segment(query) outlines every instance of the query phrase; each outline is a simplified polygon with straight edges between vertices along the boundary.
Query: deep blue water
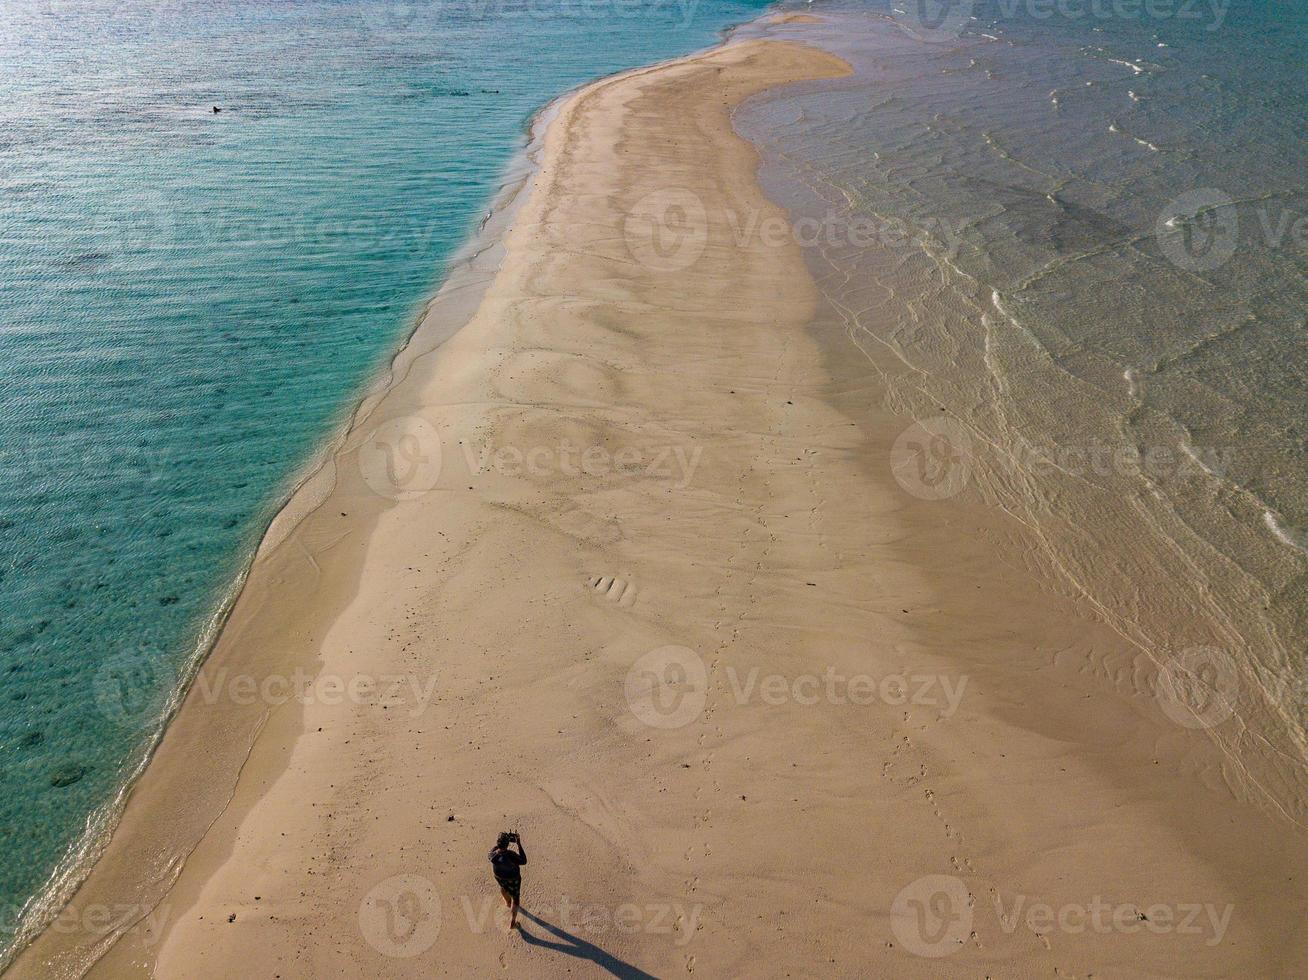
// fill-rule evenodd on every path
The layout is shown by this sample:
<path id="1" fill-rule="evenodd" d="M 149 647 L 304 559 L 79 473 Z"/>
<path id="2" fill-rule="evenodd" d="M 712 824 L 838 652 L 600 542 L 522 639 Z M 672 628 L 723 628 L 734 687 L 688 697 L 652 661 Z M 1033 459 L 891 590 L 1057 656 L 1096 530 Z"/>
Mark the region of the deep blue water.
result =
<path id="1" fill-rule="evenodd" d="M 728 25 L 756 16 L 763 0 L 654 1 L 578 4 L 566 0 L 437 2 L 250 0 L 5 0 L 0 10 L 0 662 L 0 947 L 22 906 L 81 835 L 88 815 L 110 798 L 155 728 L 168 693 L 298 470 L 406 333 L 446 262 L 485 210 L 534 110 L 585 79 L 705 47 Z"/>

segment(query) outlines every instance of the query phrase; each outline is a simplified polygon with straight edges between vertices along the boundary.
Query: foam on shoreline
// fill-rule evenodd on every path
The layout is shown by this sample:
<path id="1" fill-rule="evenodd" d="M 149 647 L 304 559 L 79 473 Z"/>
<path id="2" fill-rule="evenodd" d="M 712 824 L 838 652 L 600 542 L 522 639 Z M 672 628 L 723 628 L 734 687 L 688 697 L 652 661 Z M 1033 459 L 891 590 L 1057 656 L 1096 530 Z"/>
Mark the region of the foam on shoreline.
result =
<path id="1" fill-rule="evenodd" d="M 336 486 L 335 463 L 351 435 L 360 433 L 381 401 L 406 377 L 415 360 L 434 351 L 467 324 L 476 311 L 503 258 L 504 238 L 530 191 L 547 131 L 563 105 L 580 91 L 600 82 L 656 69 L 669 62 L 661 62 L 594 79 L 556 97 L 532 114 L 524 126 L 525 144 L 505 168 L 498 191 L 463 246 L 445 263 L 436 287 L 391 356 L 366 385 L 311 459 L 286 481 L 281 501 L 196 639 L 192 653 L 177 672 L 178 684 L 165 701 L 154 734 L 144 742 L 112 798 L 88 815 L 84 833 L 74 842 L 40 891 L 31 897 L 20 912 L 14 941 L 0 952 L 0 974 L 7 970 L 44 931 L 78 891 L 107 849 L 139 781 L 145 776 L 168 729 L 185 702 L 198 673 L 216 647 L 232 612 L 244 592 L 254 565 L 281 547 L 301 523 L 325 504 Z M 71 975 L 82 975 L 98 957 L 113 946 L 113 935 L 95 941 L 92 958 L 82 963 L 65 963 Z M 123 919 L 118 934 L 135 928 L 147 912 Z M 169 863 L 170 873 L 180 873 L 186 854 L 178 854 Z M 727 43 L 747 23 L 723 31 L 718 45 Z M 252 743 L 241 748 L 242 757 L 248 755 Z"/>
<path id="2" fill-rule="evenodd" d="M 365 423 L 373 409 L 398 380 L 413 358 L 436 348 L 467 323 L 495 272 L 503 238 L 528 185 L 543 135 L 565 94 L 550 102 L 531 117 L 526 126 L 527 143 L 505 169 L 500 188 L 467 242 L 446 264 L 435 292 L 427 301 L 388 362 L 365 387 L 333 431 L 327 434 L 316 454 L 286 481 L 281 502 L 201 631 L 191 654 L 178 672 L 179 683 L 166 700 L 154 733 L 143 745 L 113 797 L 86 817 L 86 831 L 72 844 L 44 887 L 21 909 L 14 942 L 0 952 L 0 972 L 4 971 L 58 914 L 89 875 L 110 841 L 136 784 L 146 772 L 169 725 L 182 706 L 199 670 L 215 647 L 258 559 L 281 546 L 296 527 L 330 497 L 334 484 L 334 461 L 350 433 Z M 122 921 L 123 931 L 136 926 L 140 916 Z"/>
<path id="3" fill-rule="evenodd" d="M 333 710 L 318 704 L 256 718 L 230 793 L 167 885 L 171 921 L 109 951 L 105 976 L 152 961 L 162 975 L 229 976 L 234 970 L 422 976 L 500 968 L 533 976 L 559 969 L 557 944 L 509 940 L 459 914 L 488 896 L 483 844 L 508 822 L 548 845 L 533 852 L 529 912 L 581 895 L 599 909 L 655 904 L 685 911 L 676 943 L 652 929 L 591 938 L 608 963 L 733 976 L 762 961 L 778 972 L 811 972 L 816 949 L 834 973 L 907 973 L 922 966 L 891 910 L 926 874 L 958 882 L 976 926 L 952 940 L 950 968 L 1048 970 L 1055 950 L 1023 931 L 998 928 L 989 909 L 1018 893 L 1066 907 L 1108 891 L 1139 908 L 1202 896 L 1239 900 L 1233 942 L 1215 949 L 1179 936 L 1057 935 L 1059 969 L 1257 972 L 1302 953 L 1268 943 L 1289 921 L 1281 882 L 1303 859 L 1278 853 L 1271 826 L 1219 792 L 1226 773 L 1199 736 L 1158 717 L 1158 666 L 1070 603 L 1040 594 L 1025 569 L 1006 566 L 988 544 L 1005 531 L 1001 516 L 969 502 L 921 502 L 889 478 L 904 420 L 881 411 L 877 365 L 853 358 L 838 318 L 823 314 L 797 248 L 734 240 L 727 227 L 741 211 L 785 216 L 751 180 L 759 155 L 730 129 L 736 104 L 785 80 L 839 77 L 837 59 L 809 48 L 753 42 L 592 83 L 566 101 L 504 242 L 516 258 L 497 267 L 468 328 L 429 348 L 412 338 L 320 472 L 345 521 L 322 503 L 292 516 L 255 562 L 277 614 L 268 617 L 252 591 L 216 654 L 283 669 L 304 662 L 339 674 L 421 668 L 440 681 L 435 719 L 369 703 Z M 705 462 L 694 484 L 671 488 L 654 477 L 607 483 L 586 473 L 453 473 L 429 496 L 391 506 L 369 497 L 352 462 L 384 404 L 388 413 L 438 416 L 447 446 L 697 447 Z M 749 671 L 792 680 L 824 675 L 934 678 L 966 697 L 950 704 L 885 699 L 854 715 L 848 701 L 750 698 Z M 415 876 L 447 901 L 440 946 L 396 958 L 363 921 L 369 898 Z M 625 682 L 648 656 L 675 648 L 705 669 L 704 705 L 680 726 L 642 717 Z M 705 205 L 703 253 L 677 269 L 622 242 L 630 218 L 652 194 Z M 184 747 L 197 722 L 183 709 L 173 740 Z M 287 551 L 303 544 L 313 575 Z M 785 931 L 761 911 L 786 909 Z M 125 847 L 147 834 L 139 819 Z"/>

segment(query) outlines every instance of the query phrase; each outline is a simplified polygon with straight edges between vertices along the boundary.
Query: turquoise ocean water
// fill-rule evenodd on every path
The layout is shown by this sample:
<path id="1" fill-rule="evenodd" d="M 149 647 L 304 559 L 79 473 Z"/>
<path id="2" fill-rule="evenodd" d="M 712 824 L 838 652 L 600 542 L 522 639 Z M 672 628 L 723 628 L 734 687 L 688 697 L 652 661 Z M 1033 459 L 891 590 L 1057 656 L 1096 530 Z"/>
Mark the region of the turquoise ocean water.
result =
<path id="1" fill-rule="evenodd" d="M 765 7 L 755 0 L 568 1 L 8 0 L 0 5 L 0 400 L 0 929 L 7 930 L 139 759 L 171 691 L 292 480 L 393 350 L 498 188 L 531 113 L 567 88 L 601 74 L 695 50 Z M 792 28 L 850 59 L 854 77 L 770 93 L 737 113 L 737 126 L 762 148 L 767 191 L 812 222 L 801 240 L 832 315 L 884 372 L 887 405 L 908 417 L 946 417 L 969 446 L 967 487 L 1030 531 L 1014 549 L 1052 588 L 1077 596 L 1153 663 L 1196 655 L 1221 680 L 1237 677 L 1237 710 L 1211 733 L 1271 762 L 1255 792 L 1301 819 L 1308 624 L 1308 79 L 1304 4 L 1107 0 L 816 0 L 828 24 Z M 1107 664 L 1104 683 L 1131 683 L 1132 665 Z"/>
<path id="2" fill-rule="evenodd" d="M 641 0 L 611 3 L 387 0 L 8 0 L 0 5 L 0 588 L 0 948 L 34 895 L 121 784 L 155 731 L 177 676 L 207 637 L 216 612 L 295 476 L 406 334 L 448 261 L 485 211 L 535 109 L 586 79 L 707 47 L 729 25 L 756 16 L 762 0 Z"/>

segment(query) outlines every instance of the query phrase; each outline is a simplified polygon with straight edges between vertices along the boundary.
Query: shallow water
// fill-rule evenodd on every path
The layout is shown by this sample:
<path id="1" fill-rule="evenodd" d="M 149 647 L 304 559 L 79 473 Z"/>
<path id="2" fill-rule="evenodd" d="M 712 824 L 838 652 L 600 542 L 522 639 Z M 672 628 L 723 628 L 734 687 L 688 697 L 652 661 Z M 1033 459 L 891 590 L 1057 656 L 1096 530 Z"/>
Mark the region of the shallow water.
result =
<path id="1" fill-rule="evenodd" d="M 757 14 L 762 0 L 576 4 L 565 0 L 437 2 L 248 0 L 9 0 L 0 7 L 0 573 L 5 599 L 0 625 L 0 948 L 23 908 L 134 766 L 252 548 L 296 476 L 406 333 L 447 262 L 489 203 L 534 111 L 560 92 L 593 77 L 705 47 L 727 26 Z"/>
<path id="2" fill-rule="evenodd" d="M 1308 467 L 1308 188 L 1306 14 L 1302 5 L 1183 5 L 858 2 L 835 0 L 810 7 L 831 22 L 794 31 L 831 47 L 857 66 L 853 79 L 768 94 L 737 116 L 740 130 L 764 148 L 768 191 L 808 220 L 795 228 L 834 315 L 887 377 L 887 405 L 926 424 L 907 440 L 925 445 L 925 469 L 897 472 L 906 490 L 931 499 L 969 492 L 1015 516 L 1022 531 L 1013 551 L 1055 589 L 1077 597 L 1154 665 L 1179 664 L 1196 683 L 1197 717 L 1184 719 L 1268 765 L 1241 793 L 1303 818 Z"/>

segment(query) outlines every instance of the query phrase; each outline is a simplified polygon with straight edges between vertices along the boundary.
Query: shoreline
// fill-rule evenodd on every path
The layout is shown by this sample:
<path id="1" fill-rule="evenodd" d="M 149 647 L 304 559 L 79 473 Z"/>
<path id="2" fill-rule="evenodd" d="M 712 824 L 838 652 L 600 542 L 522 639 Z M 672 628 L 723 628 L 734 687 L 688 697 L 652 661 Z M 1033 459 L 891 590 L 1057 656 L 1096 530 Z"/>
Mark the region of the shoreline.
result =
<path id="1" fill-rule="evenodd" d="M 837 330 L 813 316 L 815 289 L 793 277 L 798 254 L 718 247 L 713 206 L 704 256 L 677 270 L 594 233 L 584 257 L 572 255 L 573 235 L 622 224 L 610 211 L 577 200 L 579 184 L 549 173 L 560 189 L 507 231 L 518 277 L 479 306 L 481 336 L 460 333 L 390 365 L 395 382 L 363 413 L 364 395 L 327 474 L 347 502 L 354 537 L 340 554 L 322 506 L 309 510 L 254 563 L 280 595 L 331 592 L 307 612 L 246 611 L 232 626 L 240 641 L 293 639 L 300 656 L 246 660 L 260 670 L 317 661 L 344 676 L 417 662 L 440 676 L 438 699 L 452 724 L 384 716 L 407 701 L 254 712 L 236 789 L 200 837 L 205 854 L 162 877 L 168 915 L 110 951 L 100 970 L 116 977 L 160 963 L 191 976 L 223 975 L 252 955 L 225 951 L 241 928 L 261 965 L 298 975 L 354 966 L 426 973 L 433 962 L 562 969 L 546 950 L 508 948 L 493 926 L 478 932 L 467 903 L 486 883 L 461 869 L 498 825 L 524 814 L 525 837 L 551 843 L 530 869 L 561 891 L 529 893 L 528 909 L 555 908 L 580 894 L 607 910 L 652 897 L 683 914 L 678 931 L 596 940 L 611 962 L 716 973 L 742 969 L 747 952 L 799 971 L 833 952 L 811 942 L 873 923 L 875 941 L 850 954 L 859 969 L 924 967 L 886 913 L 918 873 L 965 877 L 978 905 L 1024 893 L 1077 898 L 1062 877 L 1092 880 L 1111 869 L 1115 901 L 1140 903 L 1158 878 L 1165 896 L 1213 897 L 1275 894 L 1218 852 L 1235 834 L 1217 825 L 1237 807 L 1179 823 L 1173 815 L 1207 800 L 1168 766 L 1165 783 L 1136 765 L 1151 729 L 1109 698 L 1074 688 L 1058 663 L 1105 639 L 1057 603 L 1030 600 L 1015 583 L 982 593 L 1001 608 L 970 607 L 973 583 L 995 576 L 984 549 L 957 540 L 995 522 L 960 505 L 946 522 L 883 485 L 897 420 L 873 409 L 864 366 L 840 362 Z M 565 471 L 534 480 L 487 469 L 471 499 L 453 482 L 397 504 L 372 500 L 346 459 L 368 444 L 367 420 L 391 396 L 411 414 L 436 407 L 467 441 L 444 441 L 446 462 L 469 461 L 474 438 L 498 434 L 505 446 L 579 444 L 706 447 L 699 484 L 640 479 L 606 486 Z M 670 80 L 715 68 L 699 85 L 757 85 L 771 72 L 832 69 L 832 58 L 746 42 L 593 82 L 565 99 L 570 113 L 585 95 L 609 108 L 555 127 L 554 162 L 633 178 L 627 155 L 661 152 L 627 130 L 666 133 L 664 98 L 702 122 L 716 111 Z M 795 678 L 818 664 L 842 674 L 929 676 L 970 685 L 955 703 L 894 705 L 853 722 L 835 706 L 740 698 L 751 668 Z M 1060 935 L 1057 948 L 977 922 L 948 967 L 1140 968 L 1161 949 L 1129 944 L 1116 951 Z M 620 682 L 647 655 L 672 645 L 695 651 L 707 668 L 705 708 L 680 728 L 643 719 Z M 396 956 L 364 923 L 368 901 L 398 899 L 393 881 L 415 875 L 446 897 L 444 946 Z M 1019 677 L 999 657 L 972 659 L 967 617 L 999 653 L 1041 634 L 1062 639 L 1046 676 Z M 751 153 L 729 130 L 678 128 L 688 145 L 704 138 L 712 154 L 685 158 L 747 184 Z M 689 166 L 672 171 L 701 200 L 780 213 L 756 187 L 721 187 Z M 1276 935 L 1276 915 L 1255 908 L 1238 935 L 1265 941 Z M 1252 841 L 1245 871 L 1274 869 L 1275 844 Z M 303 530 L 313 578 L 278 552 Z M 757 909 L 786 909 L 786 931 L 752 922 Z M 734 288 L 724 269 L 745 277 L 762 298 Z M 414 363 L 442 346 L 427 375 L 418 379 Z M 314 746 L 313 717 L 326 722 L 328 746 Z M 1069 813 L 1041 810 L 1050 793 L 1060 793 Z M 349 889 L 335 905 L 319 874 Z M 1260 948 L 1226 955 L 1268 965 Z M 293 622 L 259 630 L 260 614 Z M 440 568 L 411 578 L 433 552 Z M 681 148 L 654 157 L 682 167 Z M 1175 945 L 1164 956 L 1210 954 Z"/>
<path id="2" fill-rule="evenodd" d="M 500 184 L 482 217 L 474 223 L 468 238 L 445 263 L 432 294 L 422 302 L 392 354 L 384 360 L 327 433 L 311 457 L 286 479 L 264 528 L 251 536 L 252 544 L 239 572 L 216 604 L 179 675 L 182 681 L 169 697 L 158 729 L 111 800 L 88 816 L 87 824 L 100 829 L 79 839 L 56 868 L 45 887 L 24 906 L 18 942 L 0 952 L 0 975 L 39 936 L 88 876 L 109 843 L 137 781 L 145 774 L 172 720 L 184 702 L 199 670 L 209 657 L 244 590 L 252 568 L 262 554 L 276 548 L 305 516 L 324 504 L 331 487 L 319 487 L 352 431 L 362 424 L 371 410 L 397 382 L 397 367 L 430 317 L 440 320 L 435 336 L 423 338 L 434 349 L 466 323 L 477 303 L 463 313 L 443 314 L 442 306 L 460 302 L 452 294 L 486 289 L 495 271 L 481 268 L 482 255 L 502 245 L 502 236 L 522 200 L 544 132 L 558 105 L 572 93 L 563 93 L 533 113 L 524 126 L 526 142 L 505 167 Z M 31 908 L 35 906 L 38 923 L 28 924 Z"/>
<path id="3" fill-rule="evenodd" d="M 275 549 L 304 517 L 324 503 L 331 489 L 318 486 L 353 430 L 366 420 L 369 409 L 396 383 L 396 367 L 438 305 L 456 301 L 446 294 L 486 288 L 494 271 L 479 272 L 478 263 L 484 252 L 496 248 L 530 177 L 531 158 L 551 114 L 565 94 L 542 107 L 527 122 L 527 143 L 507 165 L 498 191 L 466 241 L 446 262 L 434 293 L 423 302 L 396 347 L 334 424 L 312 456 L 286 479 L 265 526 L 250 538 L 254 541 L 236 576 L 228 585 L 194 644 L 194 651 L 179 671 L 181 682 L 168 698 L 157 733 L 143 746 L 124 781 L 110 800 L 87 816 L 88 831 L 67 852 L 44 887 L 26 903 L 20 915 L 20 929 L 14 945 L 0 951 L 0 974 L 4 973 L 31 942 L 41 934 L 85 880 L 109 844 L 138 780 L 145 774 L 176 713 L 184 703 L 197 674 L 211 654 L 247 584 L 253 566 L 264 552 Z M 472 312 L 440 324 L 446 336 L 427 339 L 435 348 L 467 322 Z"/>
<path id="4" fill-rule="evenodd" d="M 524 144 L 504 167 L 499 186 L 480 219 L 475 222 L 465 242 L 449 257 L 435 282 L 434 290 L 411 319 L 411 327 L 399 337 L 393 353 L 385 359 L 351 404 L 345 407 L 312 456 L 284 481 L 279 498 L 262 530 L 250 536 L 252 544 L 193 645 L 193 652 L 177 673 L 180 682 L 166 702 L 157 733 L 144 745 L 114 796 L 87 816 L 87 831 L 71 845 L 39 892 L 30 897 L 18 914 L 19 927 L 14 942 L 0 950 L 0 975 L 4 974 L 49 925 L 85 881 L 112 839 L 137 782 L 144 776 L 174 716 L 185 701 L 196 676 L 213 651 L 260 555 L 278 545 L 304 516 L 323 504 L 331 488 L 314 488 L 326 474 L 348 438 L 397 382 L 397 365 L 405 357 L 430 318 L 441 320 L 434 337 L 423 337 L 429 352 L 462 328 L 475 311 L 480 295 L 493 279 L 494 268 L 480 269 L 482 255 L 503 246 L 503 237 L 529 185 L 550 122 L 567 99 L 593 84 L 657 68 L 680 57 L 596 77 L 556 96 L 533 112 L 524 122 Z M 737 32 L 755 25 L 785 22 L 765 13 L 758 18 L 723 29 L 716 44 L 681 57 L 693 58 L 728 43 Z M 472 292 L 477 299 L 451 314 L 440 307 L 460 303 L 453 293 Z"/>
<path id="5" fill-rule="evenodd" d="M 262 531 L 257 533 L 245 564 L 215 608 L 179 676 L 183 681 L 169 698 L 158 732 L 142 750 L 139 759 L 112 799 L 88 816 L 87 825 L 99 829 L 82 837 L 55 869 L 47 885 L 24 906 L 18 938 L 0 957 L 0 975 L 21 975 L 30 947 L 48 937 L 48 929 L 86 884 L 112 842 L 140 781 L 146 776 L 170 727 L 189 697 L 200 672 L 207 666 L 259 560 L 282 545 L 304 519 L 328 502 L 335 463 L 352 435 L 356 435 L 379 405 L 399 383 L 417 358 L 433 352 L 467 324 L 495 276 L 507 231 L 529 194 L 549 126 L 567 101 L 594 86 L 704 56 L 729 44 L 737 33 L 775 23 L 787 23 L 764 11 L 758 18 L 724 29 L 715 45 L 675 58 L 597 77 L 561 94 L 540 107 L 524 122 L 525 143 L 506 166 L 498 190 L 465 241 L 446 263 L 435 290 L 412 320 L 412 327 L 400 337 L 395 350 L 346 409 L 313 456 L 285 481 L 285 490 Z M 129 932 L 149 915 L 147 911 L 121 924 Z M 100 935 L 92 946 L 113 946 Z"/>

